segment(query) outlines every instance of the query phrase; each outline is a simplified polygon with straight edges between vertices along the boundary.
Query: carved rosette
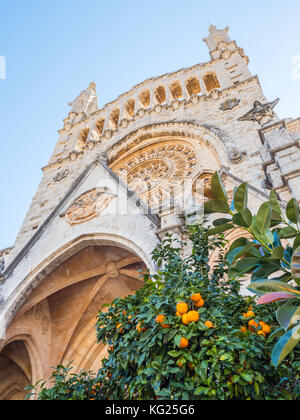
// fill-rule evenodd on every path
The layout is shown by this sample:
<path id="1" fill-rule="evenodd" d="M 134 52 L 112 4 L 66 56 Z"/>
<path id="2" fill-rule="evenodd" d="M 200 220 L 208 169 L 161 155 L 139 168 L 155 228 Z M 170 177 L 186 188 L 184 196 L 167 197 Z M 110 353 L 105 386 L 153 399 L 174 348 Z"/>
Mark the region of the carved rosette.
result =
<path id="1" fill-rule="evenodd" d="M 197 165 L 198 159 L 195 151 L 191 145 L 187 143 L 178 141 L 170 141 L 153 144 L 122 159 L 111 167 L 129 187 L 132 190 L 144 200 L 148 206 L 154 209 L 161 207 L 165 203 L 182 194 L 185 184 L 195 177 L 197 170 Z"/>

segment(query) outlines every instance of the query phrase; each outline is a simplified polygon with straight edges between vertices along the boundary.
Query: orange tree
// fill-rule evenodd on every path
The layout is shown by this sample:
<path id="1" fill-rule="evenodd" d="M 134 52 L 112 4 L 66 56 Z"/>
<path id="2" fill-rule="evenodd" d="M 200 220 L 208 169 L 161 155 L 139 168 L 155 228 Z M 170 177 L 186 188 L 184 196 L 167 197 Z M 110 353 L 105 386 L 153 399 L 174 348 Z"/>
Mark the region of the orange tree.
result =
<path id="1" fill-rule="evenodd" d="M 107 311 L 99 313 L 97 324 L 98 341 L 106 343 L 109 349 L 109 354 L 99 372 L 98 379 L 109 390 L 110 399 L 138 399 L 221 400 L 234 399 L 238 400 L 295 399 L 298 395 L 296 374 L 289 361 L 275 369 L 270 360 L 272 344 L 268 343 L 266 338 L 277 325 L 270 307 L 262 307 L 253 312 L 254 298 L 241 296 L 239 281 L 224 281 L 226 266 L 222 257 L 213 271 L 209 266 L 209 252 L 217 247 L 224 247 L 223 241 L 219 239 L 207 240 L 207 230 L 200 226 L 189 227 L 192 250 L 190 257 L 183 258 L 180 244 L 174 244 L 172 237 L 168 237 L 153 253 L 153 257 L 160 269 L 154 277 L 146 276 L 146 285 L 135 294 L 123 299 L 116 299 L 112 304 L 107 306 Z"/>
<path id="2" fill-rule="evenodd" d="M 266 338 L 277 327 L 271 306 L 254 309 L 255 298 L 241 296 L 239 282 L 235 280 L 225 281 L 227 270 L 223 256 L 212 270 L 209 266 L 209 253 L 217 247 L 222 251 L 224 244 L 222 238 L 208 239 L 207 230 L 201 226 L 189 227 L 191 251 L 189 257 L 183 258 L 180 243 L 175 243 L 170 236 L 153 252 L 153 258 L 160 269 L 155 276 L 145 276 L 145 286 L 131 296 L 116 299 L 111 305 L 106 305 L 106 311 L 99 313 L 96 326 L 98 341 L 108 345 L 108 355 L 98 373 L 94 376 L 90 374 L 70 375 L 68 368 L 59 367 L 52 378 L 53 385 L 51 389 L 44 384 L 39 394 L 39 399 L 96 399 L 193 400 L 248 400 L 296 399 L 300 396 L 297 387 L 297 374 L 290 360 L 275 369 L 270 360 L 272 345 Z"/>
<path id="3" fill-rule="evenodd" d="M 244 183 L 235 189 L 233 201 L 229 201 L 227 194 L 218 173 L 214 173 L 211 184 L 211 193 L 214 199 L 205 203 L 205 213 L 223 213 L 227 216 L 214 221 L 215 227 L 209 231 L 207 235 L 216 235 L 235 228 L 245 231 L 248 238 L 242 236 L 232 244 L 226 257 L 230 268 L 228 274 L 230 279 L 241 278 L 245 275 L 251 275 L 251 283 L 248 289 L 260 297 L 258 304 L 278 303 L 276 316 L 280 326 L 272 335 L 270 339 L 278 339 L 272 353 L 272 361 L 277 367 L 289 355 L 296 360 L 295 365 L 300 371 L 300 216 L 300 211 L 298 201 L 292 198 L 286 206 L 279 202 L 275 191 L 271 191 L 269 199 L 261 205 L 257 213 L 252 213 L 248 207 L 248 184 Z"/>

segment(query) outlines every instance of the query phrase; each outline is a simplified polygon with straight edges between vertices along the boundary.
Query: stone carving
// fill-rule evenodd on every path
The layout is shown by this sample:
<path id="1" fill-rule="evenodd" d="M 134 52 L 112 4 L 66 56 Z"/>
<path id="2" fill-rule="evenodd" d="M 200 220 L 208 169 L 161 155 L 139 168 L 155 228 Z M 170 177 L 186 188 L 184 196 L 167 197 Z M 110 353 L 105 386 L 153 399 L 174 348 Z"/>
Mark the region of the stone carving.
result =
<path id="1" fill-rule="evenodd" d="M 261 126 L 266 124 L 273 120 L 275 114 L 273 110 L 278 103 L 279 103 L 280 99 L 279 98 L 274 101 L 266 104 L 263 104 L 259 101 L 255 101 L 253 105 L 253 109 L 246 114 L 237 120 L 240 121 L 254 121 L 260 124 Z"/>
<path id="2" fill-rule="evenodd" d="M 220 110 L 224 111 L 231 110 L 238 106 L 240 104 L 240 100 L 235 98 L 234 99 L 230 99 L 225 101 L 225 102 L 221 104 L 220 109 Z"/>
<path id="3" fill-rule="evenodd" d="M 228 155 L 231 162 L 235 163 L 239 163 L 243 158 L 243 153 L 239 151 L 236 147 L 230 147 L 228 151 Z"/>
<path id="4" fill-rule="evenodd" d="M 144 149 L 132 154 L 115 164 L 112 168 L 129 187 L 132 190 L 143 199 L 152 210 L 155 209 L 165 202 L 169 202 L 171 198 L 182 192 L 182 186 L 184 182 L 192 177 L 197 167 L 198 160 L 195 151 L 191 146 L 177 142 L 165 142 L 163 143 L 150 145 Z"/>
<path id="5" fill-rule="evenodd" d="M 96 87 L 95 83 L 91 83 L 87 89 L 82 92 L 81 93 L 74 101 L 69 104 L 72 108 L 71 113 L 74 114 L 79 114 L 84 113 L 85 115 L 89 115 L 97 110 L 98 108 L 97 98 Z"/>
<path id="6" fill-rule="evenodd" d="M 53 177 L 53 181 L 55 182 L 59 182 L 61 181 L 69 175 L 69 170 L 67 169 L 68 170 L 63 170 L 59 172 Z"/>
<path id="7" fill-rule="evenodd" d="M 112 199 L 116 197 L 114 194 L 112 194 L 108 188 L 96 188 L 81 195 L 60 217 L 64 218 L 65 216 L 67 222 L 71 225 L 81 224 L 99 216 L 107 207 Z"/>

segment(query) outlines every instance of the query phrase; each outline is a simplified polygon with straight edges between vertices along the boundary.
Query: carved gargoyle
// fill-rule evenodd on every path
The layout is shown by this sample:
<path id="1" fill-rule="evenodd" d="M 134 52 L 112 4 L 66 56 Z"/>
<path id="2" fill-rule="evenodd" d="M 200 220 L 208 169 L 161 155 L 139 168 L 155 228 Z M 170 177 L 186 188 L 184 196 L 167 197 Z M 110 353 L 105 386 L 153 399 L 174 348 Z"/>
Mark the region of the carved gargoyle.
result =
<path id="1" fill-rule="evenodd" d="M 279 98 L 274 101 L 269 103 L 263 104 L 259 101 L 255 101 L 253 105 L 253 109 L 246 114 L 237 120 L 240 121 L 253 121 L 257 122 L 261 125 L 264 125 L 273 120 L 275 114 L 274 111 L 275 106 L 279 103 L 280 99 Z"/>

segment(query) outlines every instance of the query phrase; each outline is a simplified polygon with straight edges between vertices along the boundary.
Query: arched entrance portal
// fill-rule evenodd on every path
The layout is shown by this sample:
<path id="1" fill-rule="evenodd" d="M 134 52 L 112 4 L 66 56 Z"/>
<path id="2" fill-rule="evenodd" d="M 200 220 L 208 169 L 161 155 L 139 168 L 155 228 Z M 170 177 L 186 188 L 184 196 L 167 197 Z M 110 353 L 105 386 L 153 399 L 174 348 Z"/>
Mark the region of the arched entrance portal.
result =
<path id="1" fill-rule="evenodd" d="M 139 257 L 125 249 L 114 246 L 106 246 L 88 246 L 62 263 L 43 280 L 31 293 L 23 306 L 12 321 L 7 331 L 6 340 L 0 345 L 0 400 L 9 399 L 22 399 L 25 395 L 24 387 L 41 379 L 48 378 L 51 373 L 51 367 L 60 364 L 72 363 L 76 370 L 98 370 L 106 351 L 103 345 L 96 343 L 95 330 L 96 317 L 103 304 L 112 302 L 115 298 L 130 295 L 143 286 L 141 272 L 146 270 L 146 266 Z"/>

